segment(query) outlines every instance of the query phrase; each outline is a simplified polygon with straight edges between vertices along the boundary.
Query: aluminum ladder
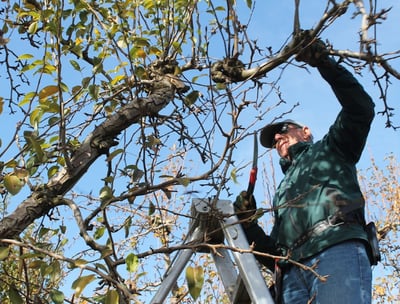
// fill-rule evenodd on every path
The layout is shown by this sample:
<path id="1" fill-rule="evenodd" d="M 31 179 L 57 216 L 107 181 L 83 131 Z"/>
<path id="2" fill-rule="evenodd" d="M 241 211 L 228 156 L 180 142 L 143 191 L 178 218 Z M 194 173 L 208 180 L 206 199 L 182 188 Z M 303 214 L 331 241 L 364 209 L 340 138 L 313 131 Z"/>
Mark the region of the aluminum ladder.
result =
<path id="1" fill-rule="evenodd" d="M 213 257 L 218 273 L 227 294 L 230 300 L 231 304 L 273 304 L 274 301 L 270 293 L 260 269 L 253 254 L 251 253 L 241 253 L 237 251 L 231 251 L 224 248 L 218 248 L 218 254 L 208 251 Z M 192 219 L 186 244 L 196 245 L 206 241 L 213 244 L 223 243 L 235 248 L 246 249 L 250 248 L 242 228 L 234 211 L 232 202 L 228 200 L 218 200 L 213 208 L 212 200 L 206 199 L 194 199 L 192 203 Z M 165 274 L 163 280 L 150 304 L 163 304 L 169 293 L 175 285 L 178 278 L 183 272 L 184 269 L 191 257 L 196 252 L 192 249 L 184 249 L 179 251 L 177 256 Z M 233 256 L 234 262 L 230 257 Z"/>

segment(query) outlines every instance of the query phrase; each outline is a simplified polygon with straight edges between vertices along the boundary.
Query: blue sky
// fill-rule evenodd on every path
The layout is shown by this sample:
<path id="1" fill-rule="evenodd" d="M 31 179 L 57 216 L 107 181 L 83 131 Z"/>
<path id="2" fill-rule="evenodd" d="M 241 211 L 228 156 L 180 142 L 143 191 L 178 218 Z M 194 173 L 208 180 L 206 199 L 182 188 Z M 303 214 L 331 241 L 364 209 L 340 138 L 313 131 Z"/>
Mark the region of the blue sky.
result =
<path id="1" fill-rule="evenodd" d="M 268 117 L 272 119 L 273 115 L 289 109 L 296 103 L 301 103 L 289 117 L 302 122 L 310 127 L 317 141 L 324 135 L 335 118 L 340 109 L 339 105 L 329 87 L 321 78 L 316 70 L 312 68 L 308 71 L 295 67 L 290 67 L 285 70 L 280 83 L 280 87 L 287 104 L 271 113 Z M 291 32 L 292 24 L 293 1 L 280 1 L 278 5 L 276 1 L 256 0 L 256 9 L 252 17 L 252 21 L 248 29 L 252 39 L 257 39 L 261 48 L 272 46 L 275 51 L 283 45 Z M 384 159 L 389 153 L 393 153 L 400 161 L 400 132 L 385 128 L 385 118 L 377 115 L 374 121 L 363 156 L 358 165 L 359 169 L 368 169 L 371 165 L 371 157 L 375 158 L 378 164 L 384 165 Z M 351 11 L 346 16 L 342 17 L 330 28 L 322 34 L 322 38 L 330 40 L 335 48 L 357 50 L 358 32 L 360 25 L 360 18 L 350 19 Z M 384 2 L 386 6 L 394 6 L 383 26 L 379 31 L 379 47 L 386 51 L 399 49 L 400 43 L 400 29 L 398 25 L 400 18 L 400 4 L 398 0 L 389 0 Z M 304 29 L 312 27 L 319 20 L 323 7 L 323 1 L 309 1 L 301 6 L 301 24 Z M 373 98 L 376 104 L 376 112 L 382 110 L 383 105 L 379 98 L 379 92 L 373 82 L 372 78 L 364 72 L 363 76 L 356 76 L 360 82 Z M 252 158 L 252 150 L 247 147 L 252 147 L 252 136 L 238 145 L 236 154 L 240 162 L 249 162 Z M 390 104 L 394 107 L 400 108 L 398 100 L 400 93 L 399 80 L 394 79 L 388 95 Z M 238 6 L 243 6 L 239 17 L 243 23 L 246 19 L 245 15 L 249 12 L 244 0 L 237 0 Z M 244 174 L 239 180 L 237 187 L 238 192 L 247 186 L 248 175 Z M 277 165 L 278 159 L 273 150 L 272 156 L 276 171 L 276 178 L 280 181 L 281 173 Z M 269 168 L 269 155 L 265 155 L 260 161 L 260 167 Z M 393 119 L 395 125 L 400 125 L 400 109 L 396 109 Z M 87 180 L 83 180 L 75 188 L 78 192 L 87 185 Z M 256 194 L 258 201 L 262 202 L 264 194 L 260 187 Z M 5 129 L 9 123 L 3 114 L 1 126 Z M 394 67 L 400 68 L 400 59 L 393 62 Z M 267 79 L 277 77 L 276 72 L 266 76 Z M 264 150 L 260 146 L 260 155 Z M 258 183 L 262 183 L 261 176 Z M 2 134 L 3 144 L 5 140 Z M 89 175 L 87 179 L 94 177 Z M 66 285 L 66 291 L 70 287 Z"/>

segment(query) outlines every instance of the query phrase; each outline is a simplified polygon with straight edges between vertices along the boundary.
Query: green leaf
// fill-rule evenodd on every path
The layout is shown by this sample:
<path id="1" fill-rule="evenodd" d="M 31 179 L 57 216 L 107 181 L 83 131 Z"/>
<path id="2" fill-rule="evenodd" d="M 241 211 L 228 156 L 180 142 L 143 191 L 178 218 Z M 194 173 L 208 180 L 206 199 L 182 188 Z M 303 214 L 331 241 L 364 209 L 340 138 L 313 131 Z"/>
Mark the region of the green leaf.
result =
<path id="1" fill-rule="evenodd" d="M 202 74 L 192 77 L 192 82 L 197 83 L 198 79 L 202 77 L 208 77 L 208 74 Z"/>
<path id="2" fill-rule="evenodd" d="M 124 149 L 118 149 L 116 150 L 111 153 L 110 154 L 107 158 L 107 162 L 112 160 L 113 158 L 119 154 L 123 153 L 124 151 Z"/>
<path id="3" fill-rule="evenodd" d="M 105 304 L 118 304 L 119 302 L 119 295 L 117 291 L 115 290 L 108 290 L 106 296 L 105 300 Z"/>
<path id="4" fill-rule="evenodd" d="M 40 141 L 40 139 L 38 139 L 34 132 L 28 131 L 24 131 L 24 137 L 27 142 L 33 149 L 36 153 L 37 159 L 40 163 L 41 162 L 44 160 L 44 153 L 41 146 Z"/>
<path id="5" fill-rule="evenodd" d="M 79 63 L 74 60 L 70 60 L 70 63 L 75 70 L 80 71 L 81 71 L 81 67 L 80 67 Z"/>
<path id="6" fill-rule="evenodd" d="M 80 296 L 86 286 L 94 280 L 95 280 L 95 275 L 87 275 L 89 276 L 84 276 L 80 277 L 73 282 L 72 285 L 72 289 L 76 290 L 75 291 L 75 296 L 78 297 Z"/>
<path id="7" fill-rule="evenodd" d="M 128 238 L 131 225 L 132 225 L 132 218 L 130 215 L 124 222 L 124 228 L 125 234 L 125 238 Z"/>
<path id="8" fill-rule="evenodd" d="M 21 296 L 18 291 L 14 285 L 11 285 L 9 290 L 8 291 L 8 295 L 10 300 L 12 304 L 23 304 L 24 301 L 23 300 Z"/>
<path id="9" fill-rule="evenodd" d="M 1 261 L 7 258 L 9 254 L 10 250 L 10 248 L 8 247 L 0 247 L 0 261 Z"/>
<path id="10" fill-rule="evenodd" d="M 105 202 L 112 198 L 113 195 L 112 192 L 111 188 L 109 186 L 105 186 L 100 189 L 99 197 L 101 202 Z"/>
<path id="11" fill-rule="evenodd" d="M 60 225 L 60 230 L 62 234 L 65 234 L 67 230 L 67 227 L 64 225 Z"/>
<path id="12" fill-rule="evenodd" d="M 153 204 L 150 200 L 149 206 L 149 210 L 148 215 L 150 215 L 154 214 L 155 210 L 155 207 L 154 202 Z"/>
<path id="13" fill-rule="evenodd" d="M 46 262 L 41 261 L 43 260 L 35 260 L 31 262 L 30 262 L 28 266 L 28 268 L 33 269 L 40 269 L 42 266 L 47 265 Z"/>
<path id="14" fill-rule="evenodd" d="M 183 187 L 187 187 L 190 183 L 190 179 L 188 178 L 178 178 L 178 182 L 179 184 L 185 186 Z"/>
<path id="15" fill-rule="evenodd" d="M 64 296 L 63 292 L 62 292 L 58 290 L 54 290 L 50 291 L 50 297 L 53 302 L 53 303 L 58 304 L 63 304 L 65 296 Z"/>
<path id="16" fill-rule="evenodd" d="M 194 104 L 200 95 L 199 91 L 194 91 L 190 92 L 187 96 L 186 94 L 184 101 L 187 106 L 190 106 Z"/>
<path id="17" fill-rule="evenodd" d="M 155 55 L 160 56 L 161 52 L 162 53 L 160 49 L 154 46 L 150 46 L 149 49 L 149 55 Z"/>
<path id="18" fill-rule="evenodd" d="M 69 264 L 68 265 L 67 267 L 70 269 L 73 269 L 80 266 L 86 265 L 88 262 L 86 260 L 82 259 L 79 259 L 75 260 Z"/>
<path id="19" fill-rule="evenodd" d="M 95 265 L 96 269 L 100 269 L 106 272 L 108 271 L 108 268 L 104 265 L 100 263 L 95 263 Z"/>
<path id="20" fill-rule="evenodd" d="M 226 11 L 225 7 L 223 6 L 218 6 L 213 9 L 216 11 Z"/>
<path id="21" fill-rule="evenodd" d="M 126 265 L 128 272 L 132 272 L 131 273 L 136 271 L 139 265 L 139 261 L 137 256 L 135 254 L 131 253 L 126 257 Z"/>
<path id="22" fill-rule="evenodd" d="M 142 59 L 146 58 L 146 52 L 142 49 L 144 48 L 134 47 L 131 51 L 130 53 L 133 59 L 134 58 L 144 58 Z"/>
<path id="23" fill-rule="evenodd" d="M 93 237 L 94 237 L 95 240 L 97 240 L 101 238 L 104 234 L 105 230 L 105 227 L 103 226 L 101 227 L 100 227 L 97 229 L 96 230 Z"/>
<path id="24" fill-rule="evenodd" d="M 200 294 L 204 281 L 204 272 L 202 267 L 200 266 L 194 267 L 190 267 L 190 266 L 186 268 L 186 280 L 188 284 L 189 292 L 191 295 L 194 301 L 197 299 Z"/>
<path id="25" fill-rule="evenodd" d="M 39 233 L 39 238 L 41 238 L 45 235 L 50 231 L 52 230 L 50 229 L 45 227 L 41 227 L 43 228 L 40 228 Z"/>
<path id="26" fill-rule="evenodd" d="M 95 85 L 89 85 L 88 87 L 88 91 L 91 97 L 92 97 L 96 100 L 98 99 L 99 91 L 99 87 Z"/>
<path id="27" fill-rule="evenodd" d="M 55 125 L 60 121 L 59 117 L 50 117 L 48 120 L 48 125 L 51 127 Z"/>
<path id="28" fill-rule="evenodd" d="M 77 259 L 74 261 L 74 265 L 78 267 L 79 266 L 85 265 L 89 262 L 84 259 Z"/>
<path id="29" fill-rule="evenodd" d="M 112 253 L 113 255 L 113 251 L 114 250 L 107 248 L 101 251 L 101 258 L 104 258 L 111 255 Z"/>
<path id="30" fill-rule="evenodd" d="M 55 175 L 59 170 L 59 166 L 53 166 L 50 168 L 49 169 L 47 173 L 49 179 Z"/>
<path id="31" fill-rule="evenodd" d="M 134 40 L 134 45 L 138 47 L 138 46 L 141 47 L 146 47 L 150 46 L 148 38 L 136 37 Z"/>
<path id="32" fill-rule="evenodd" d="M 91 80 L 91 79 L 90 77 L 86 77 L 82 79 L 82 87 L 86 88 L 86 86 L 87 88 L 89 84 Z"/>
<path id="33" fill-rule="evenodd" d="M 225 90 L 226 88 L 226 84 L 224 83 L 216 83 L 215 87 L 217 91 L 218 90 Z"/>

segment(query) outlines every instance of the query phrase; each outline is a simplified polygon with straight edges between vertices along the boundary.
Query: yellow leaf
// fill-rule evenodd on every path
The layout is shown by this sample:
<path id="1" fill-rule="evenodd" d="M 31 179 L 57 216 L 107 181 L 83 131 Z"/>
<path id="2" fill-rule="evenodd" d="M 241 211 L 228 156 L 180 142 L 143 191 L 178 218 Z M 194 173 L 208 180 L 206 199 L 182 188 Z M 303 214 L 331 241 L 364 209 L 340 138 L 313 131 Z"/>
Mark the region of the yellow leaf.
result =
<path id="1" fill-rule="evenodd" d="M 239 183 L 237 181 L 237 171 L 235 167 L 231 172 L 230 177 L 231 175 L 231 179 L 235 184 Z"/>
<path id="2" fill-rule="evenodd" d="M 0 261 L 2 261 L 8 257 L 10 250 L 10 248 L 8 247 L 0 247 Z"/>
<path id="3" fill-rule="evenodd" d="M 385 293 L 385 289 L 384 287 L 379 285 L 375 285 L 374 287 L 376 294 L 382 297 L 383 296 L 384 296 L 386 292 Z"/>
<path id="4" fill-rule="evenodd" d="M 116 76 L 111 82 L 111 85 L 114 85 L 119 82 L 126 77 L 124 76 L 126 75 L 120 75 Z"/>
<path id="5" fill-rule="evenodd" d="M 117 291 L 115 290 L 108 290 L 105 300 L 105 304 L 118 304 L 119 302 L 119 295 Z"/>
<path id="6" fill-rule="evenodd" d="M 142 49 L 138 49 L 136 53 L 137 57 L 139 57 L 145 59 L 147 55 L 146 56 L 146 52 Z"/>
<path id="7" fill-rule="evenodd" d="M 77 38 L 76 38 L 75 42 L 76 46 L 79 46 L 83 41 L 83 39 L 79 37 Z"/>
<path id="8" fill-rule="evenodd" d="M 161 52 L 162 53 L 157 47 L 151 46 L 149 49 L 149 54 L 151 55 L 155 55 L 160 56 Z"/>
<path id="9" fill-rule="evenodd" d="M 39 97 L 40 101 L 41 101 L 46 98 L 57 93 L 59 89 L 58 86 L 51 85 L 42 89 L 39 93 Z"/>
<path id="10" fill-rule="evenodd" d="M 77 279 L 72 283 L 72 287 L 75 291 L 75 296 L 78 297 L 79 297 L 85 287 L 95 279 L 95 276 L 93 275 L 87 275 L 89 276 L 84 276 L 80 277 Z"/>
<path id="11" fill-rule="evenodd" d="M 33 22 L 29 25 L 28 29 L 28 33 L 33 34 L 35 34 L 37 32 L 38 26 L 38 22 L 36 21 L 34 22 Z"/>
<path id="12" fill-rule="evenodd" d="M 188 266 L 186 270 L 186 279 L 188 284 L 189 292 L 194 300 L 196 300 L 200 294 L 204 281 L 204 272 L 202 266 L 192 267 Z"/>

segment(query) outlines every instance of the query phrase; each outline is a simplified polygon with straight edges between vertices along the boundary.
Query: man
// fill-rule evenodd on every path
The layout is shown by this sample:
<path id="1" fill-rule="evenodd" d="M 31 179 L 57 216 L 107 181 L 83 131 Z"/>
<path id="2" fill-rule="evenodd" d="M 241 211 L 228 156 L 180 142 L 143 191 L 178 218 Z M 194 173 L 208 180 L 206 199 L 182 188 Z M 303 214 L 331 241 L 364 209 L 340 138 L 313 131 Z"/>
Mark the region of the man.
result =
<path id="1" fill-rule="evenodd" d="M 261 130 L 260 139 L 262 146 L 275 149 L 280 157 L 280 164 L 285 176 L 276 191 L 273 201 L 275 222 L 270 237 L 266 235 L 250 216 L 248 223 L 243 224 L 249 242 L 254 244 L 257 251 L 281 254 L 312 268 L 321 276 L 327 276 L 325 283 L 311 272 L 287 262 L 279 261 L 283 273 L 281 298 L 283 303 L 295 304 L 314 303 L 341 303 L 371 303 L 371 257 L 364 214 L 364 200 L 358 184 L 355 165 L 360 159 L 374 115 L 374 105 L 371 99 L 354 77 L 345 69 L 327 55 L 325 44 L 319 40 L 299 53 L 296 58 L 317 68 L 323 79 L 328 82 L 342 107 L 335 121 L 327 133 L 321 140 L 314 143 L 310 128 L 298 122 L 287 120 L 267 125 Z M 255 201 L 253 197 L 249 198 L 246 192 L 242 192 L 234 203 L 238 212 L 255 208 Z M 271 260 L 257 258 L 265 265 L 271 268 Z M 327 102 L 322 95 L 319 102 Z"/>

